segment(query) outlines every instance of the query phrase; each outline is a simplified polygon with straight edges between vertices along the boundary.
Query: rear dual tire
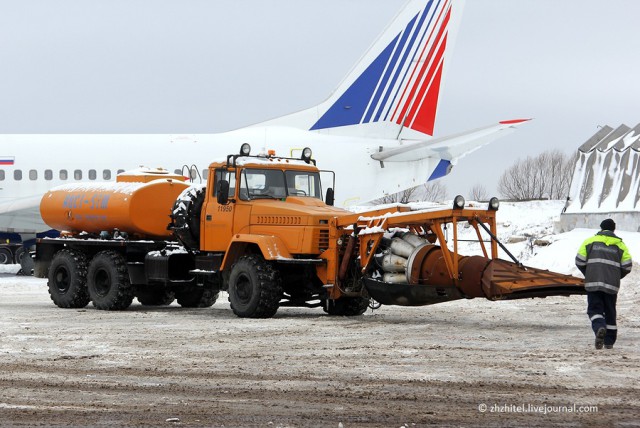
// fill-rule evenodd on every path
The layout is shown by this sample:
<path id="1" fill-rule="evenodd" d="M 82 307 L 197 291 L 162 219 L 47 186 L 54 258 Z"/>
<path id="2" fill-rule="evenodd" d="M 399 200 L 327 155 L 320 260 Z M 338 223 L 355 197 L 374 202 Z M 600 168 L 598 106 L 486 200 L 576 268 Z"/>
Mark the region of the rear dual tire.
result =
<path id="1" fill-rule="evenodd" d="M 51 299 L 58 307 L 65 308 L 83 308 L 89 303 L 90 299 L 86 285 L 87 267 L 87 261 L 85 255 L 81 252 L 65 249 L 56 252 L 51 262 L 48 273 L 48 288 Z"/>
<path id="2" fill-rule="evenodd" d="M 145 288 L 137 290 L 136 295 L 137 300 L 144 306 L 167 306 L 171 304 L 175 299 L 175 293 L 169 290 L 161 289 L 152 289 Z"/>
<path id="3" fill-rule="evenodd" d="M 14 260 L 14 258 L 10 250 L 6 248 L 0 248 L 0 265 L 9 264 L 13 264 Z"/>
<path id="4" fill-rule="evenodd" d="M 131 285 L 125 258 L 119 253 L 115 251 L 103 251 L 96 254 L 89 263 L 84 252 L 62 249 L 55 254 L 50 265 L 48 275 L 48 283 L 49 293 L 53 302 L 60 308 L 83 308 L 91 301 L 94 307 L 101 310 L 122 310 L 128 308 L 131 304 L 135 295 L 135 287 Z M 192 287 L 174 296 L 173 292 L 165 290 L 139 290 L 137 297 L 141 304 L 149 306 L 162 306 L 171 304 L 175 297 L 182 307 L 201 308 L 212 306 L 218 298 L 219 292 L 211 282 L 202 287 Z"/>
<path id="5" fill-rule="evenodd" d="M 134 297 L 134 289 L 130 282 L 125 258 L 117 252 L 113 251 L 103 251 L 96 254 L 89 264 L 87 275 L 87 287 L 91 301 L 96 309 L 107 310 L 122 310 L 128 308 L 131 304 Z"/>
<path id="6" fill-rule="evenodd" d="M 203 308 L 210 307 L 216 302 L 220 292 L 208 289 L 204 289 L 200 288 L 183 294 L 178 295 L 177 300 L 178 304 L 183 307 L 188 308 Z"/>

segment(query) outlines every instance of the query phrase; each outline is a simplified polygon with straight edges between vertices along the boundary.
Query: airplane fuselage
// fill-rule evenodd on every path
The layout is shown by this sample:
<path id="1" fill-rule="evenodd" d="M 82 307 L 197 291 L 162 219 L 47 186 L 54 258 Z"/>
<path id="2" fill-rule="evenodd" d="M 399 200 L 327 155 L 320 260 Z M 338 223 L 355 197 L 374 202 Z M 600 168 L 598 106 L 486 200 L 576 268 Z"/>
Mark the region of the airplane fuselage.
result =
<path id="1" fill-rule="evenodd" d="M 369 157 L 380 149 L 372 145 L 372 139 L 327 135 L 285 127 L 253 127 L 217 134 L 172 135 L 154 134 L 54 135 L 0 135 L 1 156 L 8 158 L 12 164 L 0 165 L 0 207 L 12 203 L 19 209 L 21 203 L 32 206 L 29 210 L 20 209 L 19 214 L 0 212 L 0 217 L 10 232 L 29 233 L 46 229 L 33 202 L 51 188 L 63 184 L 108 181 L 113 181 L 119 172 L 140 167 L 161 167 L 193 178 L 194 182 L 199 183 L 211 162 L 238 152 L 242 143 L 250 143 L 254 154 L 273 149 L 278 156 L 299 157 L 304 147 L 310 147 L 320 169 L 334 171 L 336 176 L 335 192 L 336 206 L 344 207 L 366 203 L 382 196 L 425 183 L 438 164 L 439 159 L 426 159 L 409 163 L 382 163 Z M 381 146 L 397 145 L 397 140 L 375 140 Z M 333 186 L 329 179 L 325 181 L 324 188 Z"/>

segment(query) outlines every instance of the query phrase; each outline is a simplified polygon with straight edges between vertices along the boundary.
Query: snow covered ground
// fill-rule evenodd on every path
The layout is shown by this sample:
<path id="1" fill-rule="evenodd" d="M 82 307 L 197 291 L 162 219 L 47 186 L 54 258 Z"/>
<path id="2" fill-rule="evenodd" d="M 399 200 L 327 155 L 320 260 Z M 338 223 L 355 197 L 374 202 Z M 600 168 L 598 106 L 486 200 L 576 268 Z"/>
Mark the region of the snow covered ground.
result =
<path id="1" fill-rule="evenodd" d="M 177 306 L 149 309 L 136 303 L 123 312 L 103 312 L 91 308 L 64 311 L 51 304 L 44 279 L 14 276 L 17 266 L 0 266 L 0 423 L 4 426 L 134 425 L 247 426 L 372 426 L 407 427 L 433 424 L 453 426 L 634 426 L 640 413 L 640 266 L 634 264 L 634 270 L 623 282 L 618 305 L 619 340 L 614 349 L 595 351 L 584 296 L 494 302 L 478 299 L 457 301 L 426 307 L 385 307 L 356 318 L 328 317 L 320 309 L 282 308 L 272 320 L 236 319 L 223 295 L 211 309 L 184 309 Z M 498 213 L 498 236 L 524 265 L 579 275 L 573 264 L 578 245 L 596 230 L 576 230 L 559 235 L 552 232 L 564 203 L 554 202 L 503 203 Z M 633 256 L 640 260 L 640 233 L 618 230 Z M 473 229 L 460 227 L 461 238 L 475 236 Z M 477 245 L 468 243 L 459 252 L 469 255 Z"/>

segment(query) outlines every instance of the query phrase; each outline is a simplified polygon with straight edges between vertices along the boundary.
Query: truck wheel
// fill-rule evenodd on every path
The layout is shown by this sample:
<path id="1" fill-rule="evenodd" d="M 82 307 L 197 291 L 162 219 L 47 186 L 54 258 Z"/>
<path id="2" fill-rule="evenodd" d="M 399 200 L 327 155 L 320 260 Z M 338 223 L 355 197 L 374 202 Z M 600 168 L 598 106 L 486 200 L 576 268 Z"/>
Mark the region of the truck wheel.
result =
<path id="1" fill-rule="evenodd" d="M 82 308 L 86 306 L 90 300 L 86 285 L 87 265 L 86 257 L 83 253 L 70 250 L 64 249 L 55 253 L 50 265 L 48 272 L 48 288 L 51 300 L 59 307 L 64 308 Z"/>
<path id="2" fill-rule="evenodd" d="M 22 245 L 15 250 L 14 257 L 14 262 L 17 264 L 21 264 L 22 257 L 26 254 L 28 254 L 28 252 Z"/>
<path id="3" fill-rule="evenodd" d="M 0 264 L 12 264 L 13 262 L 13 258 L 12 254 L 10 250 L 6 248 L 0 248 Z"/>
<path id="4" fill-rule="evenodd" d="M 134 289 L 130 283 L 126 262 L 123 256 L 116 252 L 112 251 L 102 251 L 95 255 L 89 265 L 87 277 L 87 283 L 89 294 L 94 306 L 98 309 L 105 310 L 120 310 L 128 308 L 131 304 L 134 296 Z"/>
<path id="5" fill-rule="evenodd" d="M 357 316 L 365 313 L 369 305 L 369 299 L 360 297 L 343 297 L 336 300 L 328 300 L 323 307 L 324 311 L 330 315 L 345 316 Z"/>
<path id="6" fill-rule="evenodd" d="M 161 289 L 144 289 L 136 291 L 136 297 L 139 302 L 143 305 L 148 306 L 167 306 L 171 304 L 175 299 L 175 293 L 169 290 Z"/>
<path id="7" fill-rule="evenodd" d="M 15 254 L 15 259 L 16 263 L 20 264 L 21 267 L 17 274 L 24 275 L 30 275 L 35 274 L 35 263 L 30 252 L 25 250 L 24 247 L 20 247 Z M 47 276 L 45 271 L 45 274 L 40 276 L 41 277 Z"/>
<path id="8" fill-rule="evenodd" d="M 216 302 L 220 292 L 210 287 L 202 286 L 204 287 L 191 287 L 183 292 L 177 293 L 177 301 L 182 307 L 191 308 L 200 308 L 211 307 Z"/>
<path id="9" fill-rule="evenodd" d="M 277 270 L 260 256 L 242 256 L 232 267 L 228 285 L 229 301 L 233 311 L 238 317 L 259 318 L 270 318 L 277 312 L 282 294 L 280 279 Z"/>

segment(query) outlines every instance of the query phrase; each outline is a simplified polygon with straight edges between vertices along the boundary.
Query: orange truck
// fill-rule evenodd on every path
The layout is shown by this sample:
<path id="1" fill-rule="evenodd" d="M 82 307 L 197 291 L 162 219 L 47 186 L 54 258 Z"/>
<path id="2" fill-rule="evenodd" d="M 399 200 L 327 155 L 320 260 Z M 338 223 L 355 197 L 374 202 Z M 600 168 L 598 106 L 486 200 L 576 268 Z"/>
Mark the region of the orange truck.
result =
<path id="1" fill-rule="evenodd" d="M 231 308 L 238 317 L 271 318 L 281 306 L 322 307 L 329 315 L 359 315 L 375 304 L 421 306 L 463 298 L 483 297 L 492 300 L 577 294 L 584 294 L 583 282 L 579 278 L 527 267 L 516 261 L 499 260 L 496 219 L 499 202 L 494 197 L 484 209 L 465 206 L 464 198 L 457 197 L 452 208 L 415 211 L 403 206 L 355 213 L 333 206 L 333 183 L 324 183 L 308 148 L 304 149 L 300 158 L 279 157 L 274 154 L 252 156 L 246 143 L 239 152 L 208 166 L 205 185 L 194 185 L 164 170 L 146 170 L 119 175 L 115 183 L 67 185 L 52 189 L 41 200 L 41 216 L 48 225 L 62 232 L 60 237 L 37 240 L 35 276 L 47 277 L 50 297 L 59 308 L 79 308 L 91 303 L 100 310 L 127 309 L 135 298 L 144 305 L 168 305 L 175 299 L 182 307 L 208 307 L 214 304 L 221 290 L 227 292 Z M 461 223 L 474 228 L 482 255 L 466 256 L 458 254 L 458 227 Z M 330 171 L 321 174 L 333 181 Z"/>

